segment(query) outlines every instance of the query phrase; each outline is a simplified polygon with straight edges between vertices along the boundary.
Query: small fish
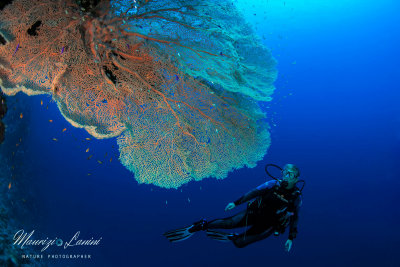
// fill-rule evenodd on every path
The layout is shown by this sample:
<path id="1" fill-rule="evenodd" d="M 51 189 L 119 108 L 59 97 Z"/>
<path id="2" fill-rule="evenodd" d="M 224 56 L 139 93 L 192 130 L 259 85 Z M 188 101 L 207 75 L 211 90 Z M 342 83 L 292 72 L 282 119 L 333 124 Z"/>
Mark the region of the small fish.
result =
<path id="1" fill-rule="evenodd" d="M 18 42 L 18 44 L 15 51 L 13 55 L 14 56 L 17 51 L 18 51 L 19 47 L 20 44 Z"/>
<path id="2" fill-rule="evenodd" d="M 22 142 L 22 138 L 20 138 L 19 141 Z"/>
<path id="3" fill-rule="evenodd" d="M 40 103 L 42 107 L 43 104 L 43 100 L 42 99 Z"/>
<path id="4" fill-rule="evenodd" d="M 16 146 L 17 148 L 19 145 L 19 143 L 17 143 Z"/>
<path id="5" fill-rule="evenodd" d="M 85 153 L 89 152 L 89 148 L 87 148 L 85 152 L 87 152 Z"/>
<path id="6" fill-rule="evenodd" d="M 68 129 L 65 128 L 61 131 L 64 132 Z"/>
<path id="7" fill-rule="evenodd" d="M 90 155 L 87 159 L 88 160 L 90 160 L 93 156 L 94 155 Z"/>
<path id="8" fill-rule="evenodd" d="M 46 109 L 48 109 L 48 105 L 47 104 Z"/>
<path id="9" fill-rule="evenodd" d="M 166 199 L 166 204 L 167 206 L 168 202 Z"/>
<path id="10" fill-rule="evenodd" d="M 112 158 L 110 158 L 109 162 L 111 163 L 112 162 Z"/>
<path id="11" fill-rule="evenodd" d="M 61 53 L 62 55 L 64 51 L 64 47 L 62 47 Z"/>
<path id="12" fill-rule="evenodd" d="M 23 113 L 20 113 L 20 119 L 24 118 L 23 117 Z"/>
<path id="13" fill-rule="evenodd" d="M 92 140 L 90 138 L 86 138 L 86 140 Z"/>
<path id="14" fill-rule="evenodd" d="M 190 203 L 190 198 L 188 198 L 188 202 Z"/>
<path id="15" fill-rule="evenodd" d="M 8 189 L 11 189 L 11 181 L 8 186 Z"/>
<path id="16" fill-rule="evenodd" d="M 87 176 L 91 176 L 92 174 L 91 173 L 87 173 Z"/>
<path id="17" fill-rule="evenodd" d="M 56 138 L 52 138 L 53 141 L 58 141 L 58 139 Z"/>
<path id="18" fill-rule="evenodd" d="M 102 161 L 98 160 L 96 161 L 100 164 L 104 163 Z"/>
<path id="19" fill-rule="evenodd" d="M 175 76 L 176 81 L 179 81 L 179 77 L 180 76 L 176 75 Z"/>
<path id="20" fill-rule="evenodd" d="M 50 119 L 49 122 L 52 123 L 54 121 Z"/>

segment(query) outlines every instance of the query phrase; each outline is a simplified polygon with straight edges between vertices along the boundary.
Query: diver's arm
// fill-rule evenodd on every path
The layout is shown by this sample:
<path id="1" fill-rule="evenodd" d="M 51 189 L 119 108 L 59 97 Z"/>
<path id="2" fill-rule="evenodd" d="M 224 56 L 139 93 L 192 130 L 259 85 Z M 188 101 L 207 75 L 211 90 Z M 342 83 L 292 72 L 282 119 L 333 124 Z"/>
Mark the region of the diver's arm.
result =
<path id="1" fill-rule="evenodd" d="M 265 183 L 250 191 L 238 199 L 234 202 L 233 202 L 235 206 L 239 205 L 245 202 L 263 194 L 265 194 L 265 193 L 276 185 L 277 181 L 273 180 Z"/>
<path id="2" fill-rule="evenodd" d="M 288 240 L 292 240 L 296 237 L 297 233 L 298 233 L 297 228 L 298 223 L 300 206 L 302 205 L 302 200 L 300 195 L 296 200 L 295 205 L 295 210 L 293 216 L 291 216 L 290 220 L 290 224 L 289 235 Z"/>

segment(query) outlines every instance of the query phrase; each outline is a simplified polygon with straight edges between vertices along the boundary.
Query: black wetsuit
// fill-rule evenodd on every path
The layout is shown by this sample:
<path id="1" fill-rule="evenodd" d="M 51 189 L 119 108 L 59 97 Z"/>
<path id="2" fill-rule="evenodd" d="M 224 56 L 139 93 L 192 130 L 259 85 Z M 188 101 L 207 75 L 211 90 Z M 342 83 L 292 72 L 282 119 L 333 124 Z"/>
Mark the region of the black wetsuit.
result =
<path id="1" fill-rule="evenodd" d="M 254 202 L 250 202 L 246 210 L 227 218 L 214 220 L 207 223 L 207 229 L 217 229 L 215 228 L 228 229 L 248 226 L 252 226 L 243 233 L 235 236 L 232 240 L 236 247 L 244 247 L 252 243 L 266 238 L 275 232 L 283 233 L 288 225 L 290 226 L 289 231 L 289 239 L 292 240 L 296 237 L 297 231 L 298 215 L 302 200 L 301 195 L 297 187 L 289 190 L 279 186 L 279 182 L 275 181 L 269 181 L 249 192 L 234 202 L 236 206 L 255 198 Z"/>

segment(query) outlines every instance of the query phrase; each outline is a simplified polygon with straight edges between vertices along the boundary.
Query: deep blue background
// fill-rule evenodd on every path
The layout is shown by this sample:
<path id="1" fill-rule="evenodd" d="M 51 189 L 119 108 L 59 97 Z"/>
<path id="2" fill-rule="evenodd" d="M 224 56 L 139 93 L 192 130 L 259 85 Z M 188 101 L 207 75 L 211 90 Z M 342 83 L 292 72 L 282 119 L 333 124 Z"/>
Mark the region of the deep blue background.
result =
<path id="1" fill-rule="evenodd" d="M 399 90 L 400 64 L 399 5 L 392 1 L 336 1 L 327 5 L 312 1 L 262 1 L 244 6 L 246 15 L 278 61 L 279 76 L 273 101 L 264 105 L 271 127 L 272 145 L 264 160 L 255 168 L 235 171 L 225 180 L 206 179 L 201 182 L 192 182 L 178 190 L 167 190 L 147 185 L 138 185 L 131 173 L 118 162 L 118 152 L 115 140 L 85 140 L 89 135 L 82 130 L 71 127 L 59 113 L 55 104 L 42 96 L 31 97 L 17 96 L 30 104 L 30 128 L 23 141 L 26 147 L 23 166 L 30 176 L 24 185 L 20 183 L 22 194 L 33 193 L 23 227 L 28 231 L 35 229 L 38 237 L 70 237 L 77 231 L 82 231 L 81 238 L 102 237 L 102 244 L 97 247 L 77 250 L 92 254 L 94 259 L 90 261 L 59 260 L 49 262 L 53 266 L 295 266 L 399 266 L 398 249 L 400 215 L 399 211 L 400 159 L 400 94 Z M 223 211 L 226 204 L 266 180 L 263 165 L 268 162 L 279 164 L 294 163 L 300 167 L 303 179 L 307 180 L 299 225 L 299 233 L 289 254 L 283 251 L 286 236 L 272 237 L 243 249 L 236 249 L 233 245 L 209 240 L 201 233 L 183 243 L 171 244 L 161 235 L 164 231 L 183 226 L 203 217 L 214 218 L 228 215 Z M 48 253 L 66 252 L 59 248 L 49 248 Z M 86 160 L 90 153 L 94 155 L 92 159 Z M 42 98 L 45 105 L 39 105 Z"/>

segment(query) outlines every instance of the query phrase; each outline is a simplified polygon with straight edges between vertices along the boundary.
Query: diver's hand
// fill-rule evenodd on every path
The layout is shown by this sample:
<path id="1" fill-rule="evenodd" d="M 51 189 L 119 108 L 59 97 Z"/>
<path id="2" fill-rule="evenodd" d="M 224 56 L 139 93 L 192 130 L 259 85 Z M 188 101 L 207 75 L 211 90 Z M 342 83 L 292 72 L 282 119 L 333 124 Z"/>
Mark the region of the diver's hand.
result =
<path id="1" fill-rule="evenodd" d="M 292 240 L 288 239 L 285 244 L 285 249 L 288 253 L 289 252 L 292 246 Z"/>
<path id="2" fill-rule="evenodd" d="M 230 203 L 226 206 L 225 211 L 231 210 L 231 209 L 235 208 L 236 205 L 232 202 Z"/>

